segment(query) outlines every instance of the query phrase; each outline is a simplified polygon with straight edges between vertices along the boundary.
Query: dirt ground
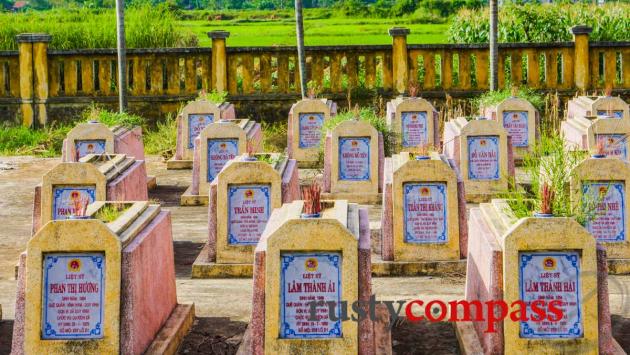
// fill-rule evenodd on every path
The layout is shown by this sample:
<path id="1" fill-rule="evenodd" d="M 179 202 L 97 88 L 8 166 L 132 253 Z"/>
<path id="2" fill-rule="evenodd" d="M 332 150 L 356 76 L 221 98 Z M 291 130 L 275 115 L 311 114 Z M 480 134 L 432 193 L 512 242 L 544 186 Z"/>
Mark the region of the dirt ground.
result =
<path id="1" fill-rule="evenodd" d="M 251 314 L 252 284 L 251 279 L 232 279 L 194 280 L 190 278 L 192 264 L 207 239 L 207 207 L 179 207 L 179 197 L 191 182 L 191 170 L 167 171 L 163 162 L 157 157 L 148 157 L 147 162 L 149 174 L 157 176 L 158 188 L 150 193 L 151 198 L 161 202 L 164 209 L 172 212 L 178 298 L 179 303 L 194 303 L 197 317 L 192 330 L 185 339 L 179 350 L 179 354 L 235 354 Z M 3 319 L 0 323 L 0 354 L 9 354 L 14 313 L 15 291 L 14 269 L 19 253 L 23 251 L 30 236 L 33 187 L 41 181 L 41 176 L 60 160 L 23 157 L 0 157 L 0 263 L 0 303 L 3 313 Z M 460 276 L 445 278 L 430 277 L 386 278 L 373 278 L 372 288 L 378 300 L 440 299 L 446 302 L 464 298 L 464 278 Z M 451 323 L 414 323 L 402 321 L 394 325 L 392 332 L 393 349 L 395 354 L 459 354 L 458 346 L 453 327 Z M 626 351 L 630 351 L 630 276 L 610 276 L 609 281 L 609 294 L 613 325 L 613 334 Z M 380 226 L 380 206 L 370 206 L 370 222 L 372 229 Z"/>

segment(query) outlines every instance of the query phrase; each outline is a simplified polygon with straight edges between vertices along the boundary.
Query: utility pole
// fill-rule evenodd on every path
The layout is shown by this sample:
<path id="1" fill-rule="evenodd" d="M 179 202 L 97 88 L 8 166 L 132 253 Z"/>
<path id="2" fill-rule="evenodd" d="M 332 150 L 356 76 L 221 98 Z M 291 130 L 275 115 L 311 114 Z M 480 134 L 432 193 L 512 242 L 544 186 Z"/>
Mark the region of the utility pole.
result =
<path id="1" fill-rule="evenodd" d="M 307 96 L 306 73 L 306 64 L 304 46 L 304 30 L 303 26 L 302 5 L 302 0 L 295 0 L 296 31 L 297 39 L 297 45 L 299 66 L 301 94 L 303 99 Z"/>
<path id="2" fill-rule="evenodd" d="M 498 0 L 489 0 L 490 12 L 490 28 L 489 39 L 490 83 L 490 90 L 494 91 L 498 90 L 498 47 L 497 38 L 498 30 L 497 32 L 498 16 Z"/>
<path id="3" fill-rule="evenodd" d="M 127 92 L 126 63 L 126 48 L 125 39 L 124 16 L 124 0 L 116 0 L 117 31 L 117 48 L 118 70 L 118 80 L 119 102 L 119 112 L 122 113 L 126 111 L 127 107 L 126 90 Z"/>

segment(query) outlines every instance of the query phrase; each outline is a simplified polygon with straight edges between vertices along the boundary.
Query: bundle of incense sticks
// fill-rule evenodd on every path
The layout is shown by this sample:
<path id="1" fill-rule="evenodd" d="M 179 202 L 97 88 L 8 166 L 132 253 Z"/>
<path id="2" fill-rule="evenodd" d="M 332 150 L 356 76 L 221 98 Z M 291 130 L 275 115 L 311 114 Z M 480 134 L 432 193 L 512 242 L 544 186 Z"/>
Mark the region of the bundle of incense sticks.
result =
<path id="1" fill-rule="evenodd" d="M 314 182 L 307 186 L 302 186 L 302 198 L 304 201 L 304 208 L 303 212 L 306 214 L 317 214 L 321 212 L 321 204 L 320 200 L 321 196 L 321 188 L 318 184 Z"/>
<path id="2" fill-rule="evenodd" d="M 552 207 L 552 201 L 554 197 L 554 192 L 549 185 L 545 182 L 542 187 L 541 192 L 541 211 L 539 211 L 543 214 L 553 214 Z"/>

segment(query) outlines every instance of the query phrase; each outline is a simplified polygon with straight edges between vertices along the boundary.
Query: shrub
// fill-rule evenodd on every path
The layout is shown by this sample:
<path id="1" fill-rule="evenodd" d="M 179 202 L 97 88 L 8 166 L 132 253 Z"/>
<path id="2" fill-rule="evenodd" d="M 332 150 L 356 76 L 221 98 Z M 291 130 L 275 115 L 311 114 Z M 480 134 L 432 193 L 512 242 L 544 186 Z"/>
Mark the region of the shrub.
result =
<path id="1" fill-rule="evenodd" d="M 549 42 L 572 41 L 572 35 L 569 29 L 576 25 L 585 24 L 594 28 L 590 38 L 595 41 L 630 41 L 630 4 L 618 3 L 613 3 L 602 6 L 596 6 L 580 3 L 582 4 L 506 5 L 501 7 L 499 13 L 498 37 L 500 42 Z M 452 43 L 487 43 L 489 39 L 489 10 L 485 7 L 480 15 L 480 10 L 461 10 L 452 21 L 448 33 L 448 40 Z"/>
<path id="2" fill-rule="evenodd" d="M 146 124 L 146 120 L 140 116 L 128 113 L 113 112 L 96 106 L 92 106 L 84 111 L 83 115 L 84 121 L 98 121 L 110 127 L 119 126 L 130 128 L 137 126 L 143 126 Z"/>
<path id="3" fill-rule="evenodd" d="M 507 88 L 499 91 L 488 91 L 473 100 L 477 111 L 482 107 L 487 107 L 495 105 L 512 96 L 512 90 Z M 530 102 L 538 111 L 542 113 L 545 106 L 545 99 L 543 95 L 530 88 L 524 87 L 520 87 L 516 93 L 516 97 L 524 99 Z"/>
<path id="4" fill-rule="evenodd" d="M 356 117 L 371 124 L 383 136 L 384 150 L 385 156 L 389 156 L 393 153 L 395 141 L 395 135 L 389 128 L 385 120 L 377 115 L 373 109 L 363 107 L 359 109 L 344 111 L 324 122 L 322 129 L 322 140 L 324 140 L 328 131 L 331 131 L 340 124 L 346 121 L 355 119 Z M 320 150 L 323 150 L 325 143 L 320 144 Z"/>
<path id="5" fill-rule="evenodd" d="M 145 151 L 148 154 L 160 154 L 164 159 L 168 159 L 174 156 L 177 139 L 177 130 L 176 119 L 174 115 L 168 115 L 164 121 L 157 121 L 155 128 L 146 131 L 143 136 Z"/>
<path id="6" fill-rule="evenodd" d="M 63 140 L 71 128 L 71 126 L 52 126 L 40 129 L 32 129 L 22 126 L 11 126 L 7 125 L 0 128 L 0 155 L 37 155 L 47 157 L 57 156 L 61 154 Z"/>

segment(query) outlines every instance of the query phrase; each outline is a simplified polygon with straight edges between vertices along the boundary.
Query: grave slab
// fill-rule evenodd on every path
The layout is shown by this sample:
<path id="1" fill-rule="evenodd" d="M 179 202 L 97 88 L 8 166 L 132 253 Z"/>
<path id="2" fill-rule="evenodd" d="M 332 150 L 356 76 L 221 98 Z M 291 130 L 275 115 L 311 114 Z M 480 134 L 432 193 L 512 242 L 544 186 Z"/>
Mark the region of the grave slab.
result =
<path id="1" fill-rule="evenodd" d="M 194 140 L 205 127 L 209 124 L 223 119 L 228 120 L 236 118 L 234 105 L 227 102 L 217 104 L 204 100 L 197 100 L 188 103 L 177 116 L 177 136 L 176 151 L 174 157 L 167 162 L 167 169 L 189 169 L 193 167 L 194 144 Z"/>
<path id="2" fill-rule="evenodd" d="M 146 202 L 110 202 L 98 201 L 89 206 L 86 219 L 59 220 L 49 223 L 32 238 L 20 264 L 13 343 L 14 354 L 35 353 L 64 354 L 70 352 L 90 354 L 141 354 L 158 346 L 165 349 L 176 349 L 181 339 L 190 327 L 194 310 L 192 306 L 177 305 L 170 212 L 161 210 L 159 205 L 153 205 Z M 94 327 L 83 324 L 75 328 L 58 323 L 65 318 L 54 318 L 56 323 L 45 322 L 42 317 L 47 319 L 49 310 L 59 314 L 75 314 L 80 306 L 82 314 L 89 314 L 90 318 L 80 318 L 87 324 L 94 320 Z M 63 297 L 65 292 L 84 294 L 87 302 L 82 305 L 50 302 L 43 313 L 40 298 L 43 293 L 57 298 Z M 87 280 L 72 285 L 69 280 Z M 69 309 L 61 313 L 56 307 L 65 307 Z M 58 275 L 62 277 L 58 283 L 52 283 Z M 156 338 L 161 332 L 168 336 Z M 85 275 L 79 273 L 83 268 Z"/>
<path id="3" fill-rule="evenodd" d="M 429 156 L 416 156 L 412 153 L 403 152 L 386 159 L 385 165 L 383 211 L 381 221 L 381 257 L 383 261 L 394 262 L 429 262 L 458 261 L 466 257 L 467 239 L 466 206 L 463 181 L 458 174 L 453 161 L 448 161 L 445 156 L 434 153 Z"/>
<path id="4" fill-rule="evenodd" d="M 252 317 L 248 328 L 251 340 L 243 343 L 249 347 L 239 349 L 240 353 L 257 354 L 328 353 L 361 354 L 375 353 L 375 339 L 379 339 L 378 349 L 391 349 L 391 343 L 385 344 L 388 338 L 383 336 L 384 329 L 376 325 L 368 318 L 358 322 L 335 320 L 311 322 L 303 319 L 309 307 L 303 304 L 307 299 L 339 302 L 343 300 L 355 300 L 368 301 L 371 295 L 370 244 L 367 210 L 345 201 L 323 201 L 321 217 L 311 218 L 302 218 L 303 202 L 298 200 L 275 210 L 256 249 L 254 268 L 254 287 Z M 300 298 L 300 294 L 304 294 L 306 298 Z M 319 307 L 324 311 L 327 307 Z"/>
<path id="5" fill-rule="evenodd" d="M 527 100 L 516 97 L 511 97 L 504 100 L 497 105 L 479 108 L 481 115 L 497 121 L 503 126 L 510 138 L 515 162 L 521 163 L 524 157 L 536 144 L 538 137 L 540 117 L 538 112 L 534 106 Z"/>
<path id="6" fill-rule="evenodd" d="M 439 118 L 439 114 L 433 105 L 423 98 L 415 97 L 397 97 L 387 103 L 387 107 L 386 120 L 389 127 L 399 138 L 397 144 L 401 151 L 414 152 L 421 146 L 429 145 L 438 148 L 440 147 Z"/>
<path id="7" fill-rule="evenodd" d="M 289 203 L 299 198 L 299 185 L 296 161 L 276 153 L 274 154 L 259 154 L 254 156 L 257 160 L 245 155 L 230 160 L 210 185 L 208 217 L 208 242 L 193 265 L 192 278 L 251 277 L 254 250 L 272 212 L 284 203 Z"/>
<path id="8" fill-rule="evenodd" d="M 444 155 L 449 159 L 454 161 L 463 179 L 466 193 L 466 201 L 475 203 L 487 201 L 497 194 L 507 191 L 509 178 L 514 178 L 514 162 L 510 140 L 505 130 L 497 121 L 481 118 L 469 121 L 461 117 L 450 121 L 445 124 L 443 138 Z"/>
<path id="9" fill-rule="evenodd" d="M 321 140 L 321 129 L 324 122 L 337 114 L 337 106 L 335 102 L 325 99 L 303 99 L 292 105 L 288 117 L 287 140 L 287 149 L 289 158 L 294 159 L 298 162 L 299 167 L 304 168 L 316 167 L 318 161 L 318 157 Z"/>
<path id="10" fill-rule="evenodd" d="M 630 273 L 630 243 L 627 232 L 629 215 L 628 206 L 628 189 L 630 185 L 630 163 L 614 158 L 587 158 L 575 167 L 570 174 L 570 182 L 572 199 L 576 207 L 585 209 L 587 221 L 585 227 L 606 250 L 609 264 L 609 274 L 621 273 L 625 274 Z"/>
<path id="11" fill-rule="evenodd" d="M 579 96 L 569 100 L 567 108 L 567 116 L 569 119 L 577 117 L 600 116 L 612 116 L 616 118 L 620 118 L 630 120 L 630 113 L 628 104 L 624 100 L 619 97 L 609 96 Z"/>
<path id="12" fill-rule="evenodd" d="M 210 184 L 228 161 L 246 152 L 247 142 L 251 142 L 253 152 L 260 152 L 262 145 L 262 133 L 260 124 L 248 119 L 237 119 L 235 120 L 227 120 L 209 124 L 199 135 L 195 140 L 192 179 L 192 185 L 184 192 L 179 203 L 184 206 L 207 205 L 208 189 Z"/>
<path id="13" fill-rule="evenodd" d="M 567 150 L 587 151 L 596 153 L 598 144 L 602 144 L 607 156 L 628 160 L 628 152 L 630 148 L 630 143 L 627 138 L 630 133 L 630 119 L 619 119 L 607 116 L 595 117 L 597 116 L 575 116 L 566 120 L 561 123 L 561 133 L 564 139 Z"/>
<path id="14" fill-rule="evenodd" d="M 42 183 L 35 188 L 33 208 L 33 223 L 32 231 L 33 235 L 50 220 L 65 219 L 74 212 L 73 204 L 87 197 L 89 202 L 109 200 L 116 201 L 124 200 L 141 201 L 148 200 L 148 194 L 146 178 L 146 169 L 144 161 L 139 161 L 125 155 L 88 155 L 84 157 L 77 163 L 61 163 L 42 176 Z"/>
<path id="15" fill-rule="evenodd" d="M 531 303 L 535 300 L 557 300 L 564 302 L 562 318 L 557 321 L 536 322 L 532 319 L 512 321 L 509 317 L 502 322 L 496 323 L 496 332 L 486 332 L 488 325 L 487 320 L 477 321 L 478 309 L 471 307 L 472 329 L 462 324 L 457 325 L 458 337 L 478 342 L 485 353 L 501 354 L 528 353 L 614 353 L 618 345 L 611 335 L 611 328 L 608 298 L 605 249 L 596 249 L 595 239 L 573 219 L 560 217 L 534 217 L 516 218 L 507 200 L 493 200 L 489 203 L 484 203 L 470 210 L 468 256 L 466 280 L 466 300 L 483 302 L 504 300 L 509 306 L 519 299 L 526 303 L 528 312 L 531 318 Z"/>
<path id="16" fill-rule="evenodd" d="M 358 120 L 349 120 L 341 123 L 326 135 L 324 155 L 323 193 L 322 197 L 326 199 L 337 199 L 344 198 L 351 202 L 362 203 L 378 203 L 381 193 L 384 156 L 384 148 L 382 135 L 366 121 Z"/>

